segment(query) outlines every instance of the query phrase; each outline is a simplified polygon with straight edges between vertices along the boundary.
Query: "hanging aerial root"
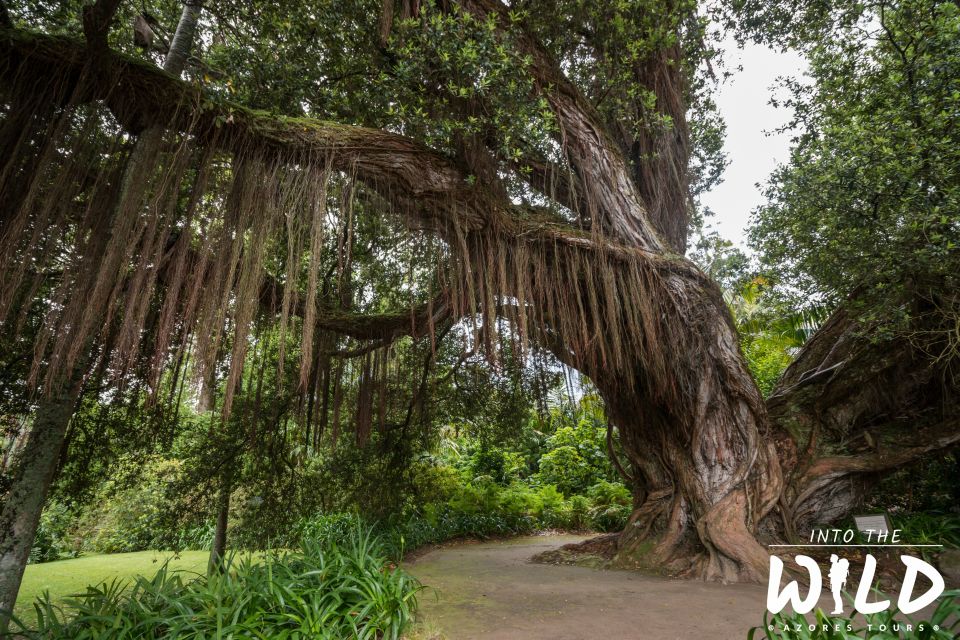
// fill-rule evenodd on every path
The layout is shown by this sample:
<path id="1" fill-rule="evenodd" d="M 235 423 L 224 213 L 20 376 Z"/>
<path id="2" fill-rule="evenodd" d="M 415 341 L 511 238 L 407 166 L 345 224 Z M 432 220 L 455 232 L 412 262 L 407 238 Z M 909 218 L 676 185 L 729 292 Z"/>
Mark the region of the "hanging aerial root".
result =
<path id="1" fill-rule="evenodd" d="M 624 391 L 631 391 L 641 367 L 656 396 L 667 402 L 694 391 L 693 382 L 680 378 L 673 368 L 678 352 L 694 357 L 698 347 L 681 328 L 690 292 L 673 282 L 684 277 L 684 287 L 707 287 L 710 283 L 671 260 L 597 241 L 547 242 L 542 234 L 524 235 L 507 228 L 502 232 L 497 228 L 468 233 L 457 228 L 450 246 L 452 254 L 451 281 L 454 315 L 480 319 L 474 328 L 474 340 L 494 363 L 498 342 L 489 333 L 500 327 L 499 318 L 507 319 L 507 341 L 516 345 L 522 357 L 532 341 L 556 351 L 563 361 L 587 374 L 620 380 Z"/>
<path id="2" fill-rule="evenodd" d="M 5 201 L 18 184 L 10 229 L 0 240 L 0 259 L 6 276 L 0 291 L 0 322 L 8 323 L 11 310 L 41 306 L 46 319 L 34 349 L 34 377 L 77 361 L 85 346 L 116 329 L 111 372 L 126 373 L 145 347 L 152 348 L 151 380 L 190 340 L 195 372 L 203 380 L 228 361 L 225 394 L 229 406 L 247 350 L 250 327 L 257 313 L 279 316 L 281 361 L 287 357 L 287 331 L 300 331 L 300 392 L 316 383 L 313 342 L 318 328 L 362 335 L 363 323 L 337 321 L 337 313 L 350 314 L 349 255 L 325 239 L 339 227 L 352 235 L 351 211 L 358 191 L 406 223 L 415 242 L 432 233 L 440 239 L 435 252 L 437 286 L 443 293 L 387 331 L 375 318 L 367 339 L 380 340 L 407 333 L 434 338 L 436 321 L 469 317 L 475 341 L 494 363 L 504 343 L 523 355 L 532 343 L 563 345 L 564 357 L 587 374 L 613 376 L 628 391 L 641 379 L 652 381 L 652 393 L 664 403 L 695 392 L 695 383 L 675 367 L 678 352 L 691 359 L 699 348 L 679 326 L 690 319 L 691 289 L 712 285 L 684 261 L 618 245 L 595 231 L 583 231 L 504 202 L 472 185 L 446 157 L 393 133 L 307 120 L 275 118 L 205 97 L 202 91 L 134 59 L 111 53 L 105 73 L 88 73 L 81 45 L 69 39 L 7 30 L 0 39 L 0 87 L 29 89 L 25 101 L 33 111 L 25 134 L 14 136 L 0 123 L 0 140 L 11 152 L 0 176 Z M 161 138 L 150 157 L 139 159 L 134 189 L 120 183 L 131 155 L 129 135 L 147 131 Z M 339 263 L 339 308 L 319 299 L 319 266 L 331 257 Z M 275 272 L 266 272 L 266 252 L 279 244 L 285 259 Z M 29 83 L 29 77 L 46 77 L 48 83 Z"/>

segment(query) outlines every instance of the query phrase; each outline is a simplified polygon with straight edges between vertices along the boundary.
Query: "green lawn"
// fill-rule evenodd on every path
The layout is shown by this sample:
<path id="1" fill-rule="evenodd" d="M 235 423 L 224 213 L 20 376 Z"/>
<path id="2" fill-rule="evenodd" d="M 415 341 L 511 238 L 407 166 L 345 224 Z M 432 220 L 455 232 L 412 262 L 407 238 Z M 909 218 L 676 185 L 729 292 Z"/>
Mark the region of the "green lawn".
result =
<path id="1" fill-rule="evenodd" d="M 165 560 L 170 559 L 171 569 L 195 572 L 204 572 L 210 552 L 202 551 L 183 551 L 175 558 L 173 552 L 146 551 L 130 553 L 91 555 L 78 558 L 47 563 L 29 565 L 26 570 L 15 610 L 16 615 L 25 621 L 34 621 L 32 603 L 45 591 L 49 591 L 54 600 L 58 601 L 84 591 L 85 587 L 118 577 L 131 578 L 137 575 L 152 576 Z"/>

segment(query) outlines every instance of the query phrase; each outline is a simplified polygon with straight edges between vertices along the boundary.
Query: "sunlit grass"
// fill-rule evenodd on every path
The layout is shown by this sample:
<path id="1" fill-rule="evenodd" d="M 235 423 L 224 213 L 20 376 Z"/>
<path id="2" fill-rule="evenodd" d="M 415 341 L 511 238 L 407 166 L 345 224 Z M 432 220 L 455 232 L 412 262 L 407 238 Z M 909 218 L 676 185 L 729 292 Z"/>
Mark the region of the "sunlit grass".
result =
<path id="1" fill-rule="evenodd" d="M 26 570 L 15 610 L 17 616 L 30 621 L 34 620 L 33 602 L 47 590 L 55 603 L 62 603 L 65 598 L 83 592 L 87 586 L 116 579 L 131 580 L 138 575 L 153 575 L 165 561 L 169 561 L 169 570 L 197 573 L 205 571 L 209 551 L 184 551 L 177 554 L 170 551 L 144 551 L 130 553 L 89 555 L 73 559 L 29 565 Z"/>

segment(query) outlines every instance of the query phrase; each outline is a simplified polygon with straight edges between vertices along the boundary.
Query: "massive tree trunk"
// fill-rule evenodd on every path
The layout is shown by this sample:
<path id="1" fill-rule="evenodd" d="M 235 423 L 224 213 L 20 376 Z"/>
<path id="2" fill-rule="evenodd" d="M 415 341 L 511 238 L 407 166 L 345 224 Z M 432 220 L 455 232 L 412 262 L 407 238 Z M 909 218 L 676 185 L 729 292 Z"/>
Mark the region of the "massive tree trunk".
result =
<path id="1" fill-rule="evenodd" d="M 618 332 L 617 324 L 634 334 L 621 338 L 639 348 L 624 351 L 626 362 L 618 362 L 617 345 L 559 330 L 561 357 L 589 376 L 599 390 L 635 470 L 638 510 L 623 537 L 621 553 L 624 563 L 638 563 L 711 579 L 759 580 L 766 576 L 768 554 L 756 539 L 758 525 L 777 502 L 781 486 L 780 464 L 768 441 L 768 421 L 761 397 L 741 354 L 737 334 L 719 288 L 680 255 L 685 246 L 689 203 L 686 172 L 689 151 L 683 105 L 683 67 L 669 60 L 678 50 L 652 56 L 647 74 L 641 78 L 657 94 L 657 108 L 675 122 L 671 135 L 641 134 L 633 169 L 606 123 L 533 37 L 524 31 L 517 37 L 533 60 L 531 70 L 539 84 L 556 88 L 546 93 L 563 132 L 562 143 L 585 191 L 578 209 L 586 212 L 600 243 L 617 243 L 663 257 L 651 277 L 632 282 L 615 292 L 592 279 L 589 267 L 581 275 L 586 317 L 580 320 L 597 332 Z M 505 6 L 492 0 L 470 0 L 467 8 L 481 15 L 496 14 L 506 24 Z M 641 323 L 636 323 L 621 296 L 639 296 Z M 549 309 L 566 309 L 567 305 L 547 299 L 538 302 Z M 618 309 L 602 318 L 588 316 L 598 309 Z M 564 319 L 549 316 L 545 323 L 558 326 Z"/>
<path id="2" fill-rule="evenodd" d="M 685 163 L 685 131 L 643 146 L 667 145 L 653 170 L 632 167 L 602 119 L 531 35 L 515 34 L 532 61 L 531 70 L 561 125 L 563 149 L 579 187 L 551 191 L 543 163 L 531 159 L 530 187 L 558 200 L 579 218 L 580 225 L 525 209 L 509 201 L 490 166 L 507 166 L 486 149 L 464 154 L 475 182 L 459 164 L 412 140 L 388 132 L 319 122 L 288 123 L 229 104 L 208 102 L 201 91 L 121 56 L 113 57 L 111 75 L 91 84 L 83 100 L 103 100 L 120 122 L 130 127 L 159 126 L 190 132 L 198 144 L 236 155 L 250 148 L 274 162 L 305 166 L 319 158 L 325 171 L 345 170 L 391 204 L 390 210 L 445 239 L 450 260 L 449 295 L 398 322 L 325 318 L 331 330 L 387 338 L 403 333 L 430 335 L 436 317 L 486 316 L 476 337 L 490 350 L 495 317 L 507 315 L 522 339 L 538 340 L 563 360 L 588 375 L 599 389 L 631 463 L 636 509 L 618 547 L 620 562 L 710 579 L 763 580 L 768 566 L 763 537 L 782 539 L 801 528 L 845 514 L 856 492 L 839 492 L 823 478 L 851 478 L 889 467 L 902 459 L 879 455 L 816 460 L 826 420 L 842 423 L 870 360 L 845 360 L 847 368 L 835 369 L 831 358 L 857 342 L 848 323 L 843 330 L 824 330 L 799 357 L 771 402 L 772 421 L 740 353 L 738 337 L 718 287 L 678 253 L 685 244 L 687 197 L 675 167 Z M 66 39 L 9 33 L 0 43 L 0 74 L 7 81 L 53 68 L 64 83 L 82 72 L 84 49 Z M 914 455 L 955 442 L 956 423 L 941 420 L 936 440 L 909 449 Z M 467 11 L 501 16 L 505 30 L 511 27 L 503 5 L 489 0 L 463 1 Z M 655 75 L 676 94 L 678 70 L 662 55 Z M 835 373 L 840 369 L 850 376 L 846 393 L 836 393 Z M 650 202 L 660 175 L 669 194 Z M 929 405 L 929 398 L 919 385 L 913 397 Z M 682 108 L 669 113 L 682 128 Z M 927 370 L 917 358 L 908 367 Z M 864 398 L 864 417 L 872 410 Z"/>
<path id="3" fill-rule="evenodd" d="M 885 474 L 929 454 L 948 450 L 960 444 L 960 395 L 953 372 L 909 340 L 875 340 L 869 326 L 857 322 L 842 308 L 810 339 L 781 378 L 767 403 L 772 422 L 780 428 L 778 445 L 787 481 L 779 506 L 779 519 L 785 537 L 804 536 L 812 527 L 841 519 L 857 506 L 867 489 Z"/>
<path id="4" fill-rule="evenodd" d="M 590 352 L 593 341 L 581 342 L 569 338 L 548 344 L 561 359 L 590 376 L 604 400 L 611 423 L 619 430 L 621 445 L 631 464 L 636 508 L 618 545 L 618 564 L 664 571 L 674 574 L 729 581 L 759 581 L 766 577 L 768 553 L 758 540 L 759 525 L 778 503 L 783 484 L 779 458 L 773 447 L 766 412 L 759 393 L 741 355 L 737 335 L 717 287 L 695 272 L 679 269 L 667 275 L 667 304 L 657 307 L 662 326 L 647 328 L 651 338 L 665 341 L 669 347 L 658 356 L 632 362 L 633 378 L 625 378 L 627 371 L 602 365 L 602 359 Z"/>
<path id="5" fill-rule="evenodd" d="M 946 451 L 960 444 L 957 388 L 947 370 L 932 363 L 928 356 L 908 341 L 872 341 L 869 327 L 858 324 L 843 308 L 834 314 L 807 344 L 782 377 L 767 403 L 768 418 L 756 451 L 769 500 L 752 513 L 751 537 L 767 542 L 800 542 L 816 527 L 832 525 L 856 510 L 869 488 L 883 475 L 929 454 Z M 691 511 L 689 484 L 696 486 L 716 468 L 714 460 L 706 469 L 697 469 L 698 460 L 709 459 L 693 441 L 680 452 L 651 425 L 677 423 L 667 414 L 646 415 L 621 398 L 607 397 L 611 420 L 620 427 L 623 446 L 634 465 L 637 505 L 619 544 L 618 562 L 629 567 L 636 564 L 661 568 L 680 574 L 689 573 L 691 555 L 675 552 L 685 544 L 699 562 L 712 560 L 713 550 L 705 543 L 716 520 Z M 742 537 L 730 537 L 728 529 L 723 536 L 726 542 L 742 546 Z M 694 569 L 698 575 L 723 575 Z M 693 535 L 689 529 L 692 524 L 699 530 Z"/>
<path id="6" fill-rule="evenodd" d="M 624 395 L 601 378 L 597 385 L 605 400 L 610 420 L 617 426 L 624 451 L 633 464 L 636 507 L 618 546 L 618 562 L 624 566 L 640 566 L 665 570 L 673 574 L 731 581 L 762 581 L 767 571 L 767 552 L 757 540 L 758 525 L 776 504 L 782 485 L 779 459 L 768 443 L 765 416 L 750 375 L 740 363 L 735 335 L 720 336 L 703 354 L 703 375 L 688 404 L 680 408 L 642 394 Z"/>

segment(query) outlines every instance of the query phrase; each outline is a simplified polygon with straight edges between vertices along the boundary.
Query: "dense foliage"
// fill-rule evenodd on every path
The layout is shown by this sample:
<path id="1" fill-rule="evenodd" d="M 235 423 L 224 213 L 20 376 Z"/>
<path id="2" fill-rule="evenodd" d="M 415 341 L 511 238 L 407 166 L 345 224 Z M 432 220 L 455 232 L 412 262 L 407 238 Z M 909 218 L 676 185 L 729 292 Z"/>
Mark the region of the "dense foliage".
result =
<path id="1" fill-rule="evenodd" d="M 234 153 L 180 130 L 155 134 L 154 166 L 139 167 L 144 123 L 126 121 L 113 105 L 83 104 L 57 130 L 51 110 L 19 104 L 16 92 L 0 96 L 2 114 L 24 116 L 25 124 L 4 128 L 13 157 L 3 176 L 28 175 L 38 147 L 45 172 L 63 159 L 62 179 L 23 191 L 22 231 L 5 250 L 20 279 L 5 276 L 9 318 L 0 335 L 0 426 L 3 430 L 0 494 L 49 389 L 77 388 L 76 410 L 55 447 L 57 479 L 30 556 L 37 563 L 79 553 L 210 547 L 225 522 L 234 549 L 303 548 L 188 581 L 164 571 L 125 590 L 111 585 L 81 596 L 67 621 L 49 603 L 41 604 L 39 637 L 88 637 L 113 624 L 134 635 L 203 637 L 232 623 L 234 633 L 256 633 L 397 636 L 408 618 L 417 586 L 386 562 L 428 543 L 556 529 L 617 531 L 661 478 L 680 477 L 657 451 L 633 451 L 626 487 L 618 439 L 589 383 L 563 364 L 566 344 L 548 354 L 549 328 L 526 329 L 526 309 L 540 302 L 517 293 L 528 276 L 555 305 L 559 342 L 574 343 L 638 380 L 608 381 L 605 399 L 624 389 L 637 396 L 642 438 L 624 438 L 625 445 L 703 433 L 704 411 L 694 412 L 704 329 L 728 328 L 721 303 L 683 306 L 659 285 L 685 243 L 695 197 L 720 177 L 722 128 L 710 97 L 713 53 L 696 3 L 517 0 L 485 14 L 447 3 L 306 0 L 294 4 L 229 1 L 205 5 L 197 45 L 183 74 L 222 127 L 253 147 L 266 136 L 240 119 L 300 135 L 361 125 L 457 175 L 450 200 L 479 194 L 508 209 L 508 221 L 570 233 L 575 248 L 608 223 L 575 196 L 584 176 L 554 100 L 569 97 L 599 148 L 608 144 L 625 167 L 625 213 L 639 211 L 673 244 L 656 259 L 616 247 L 625 267 L 541 242 L 535 259 L 494 223 L 468 242 L 455 212 L 446 237 L 431 229 L 438 213 L 417 210 L 423 189 L 397 195 L 352 169 L 305 156 L 271 165 L 256 155 L 274 144 Z M 747 365 L 765 396 L 828 311 L 846 303 L 875 339 L 907 339 L 934 361 L 952 363 L 960 350 L 957 111 L 960 107 L 960 13 L 952 2 L 775 3 L 735 0 L 727 4 L 743 30 L 770 42 L 801 47 L 810 57 L 812 84 L 788 80 L 796 143 L 790 161 L 773 175 L 753 233 L 761 269 L 719 238 L 704 236 L 694 252 L 704 271 L 723 287 Z M 182 6 L 175 0 L 123 3 L 105 36 L 115 50 L 157 63 Z M 681 482 L 671 487 L 683 527 L 683 552 L 711 555 L 721 548 L 696 521 L 731 493 L 762 484 L 764 460 L 748 457 L 741 480 L 694 505 Z M 17 28 L 82 37 L 84 2 L 5 2 L 3 16 Z M 757 437 L 729 447 L 731 461 L 772 431 L 732 339 L 713 342 L 731 350 L 712 379 L 750 397 Z M 910 503 L 898 514 L 920 539 L 956 541 L 954 515 L 923 523 Z M 153 43 L 131 40 L 131 26 L 148 23 Z M 708 302 L 715 292 L 691 266 L 692 281 Z M 553 77 L 534 76 L 537 55 L 549 59 Z M 133 213 L 118 224 L 101 198 Z M 136 173 L 159 183 L 129 190 Z M 685 439 L 672 455 L 703 452 Z M 691 566 L 731 568 L 738 563 L 696 561 Z M 745 515 L 749 539 L 761 526 Z M 445 317 L 433 305 L 461 306 Z"/>
<path id="2" fill-rule="evenodd" d="M 841 3 L 817 16 L 807 14 L 797 22 L 812 30 L 807 41 L 795 42 L 802 29 L 779 35 L 806 50 L 810 66 L 809 79 L 789 79 L 790 98 L 785 103 L 795 115 L 789 126 L 796 136 L 790 160 L 772 176 L 766 192 L 767 203 L 758 210 L 752 238 L 767 267 L 798 299 L 836 305 L 850 298 L 875 339 L 894 337 L 912 341 L 932 358 L 947 362 L 960 353 L 957 330 L 960 304 L 956 295 L 960 265 L 960 154 L 960 134 L 956 125 L 960 99 L 960 13 L 956 3 L 925 0 L 883 1 L 876 3 Z"/>
<path id="3" fill-rule="evenodd" d="M 450 427 L 432 450 L 422 451 L 406 471 L 406 483 L 388 489 L 377 481 L 385 469 L 375 447 L 324 451 L 288 481 L 253 476 L 241 482 L 242 473 L 236 473 L 229 527 L 231 548 L 258 549 L 297 546 L 302 540 L 320 538 L 356 520 L 354 513 L 363 513 L 362 521 L 378 527 L 388 540 L 406 540 L 391 546 L 397 558 L 415 547 L 462 537 L 484 538 L 553 529 L 614 531 L 622 528 L 633 504 L 629 490 L 620 482 L 608 457 L 606 420 L 596 396 L 586 395 L 573 406 L 557 406 L 542 420 L 532 413 L 520 431 L 507 437 L 493 430 Z M 191 460 L 153 456 L 147 459 L 123 459 L 114 466 L 114 475 L 86 500 L 69 502 L 67 493 L 46 508 L 32 557 L 33 562 L 51 561 L 84 552 L 105 553 L 160 549 L 209 549 L 214 533 L 207 500 L 197 498 L 198 488 L 184 469 Z M 170 453 L 189 452 L 189 448 L 175 446 Z"/>

